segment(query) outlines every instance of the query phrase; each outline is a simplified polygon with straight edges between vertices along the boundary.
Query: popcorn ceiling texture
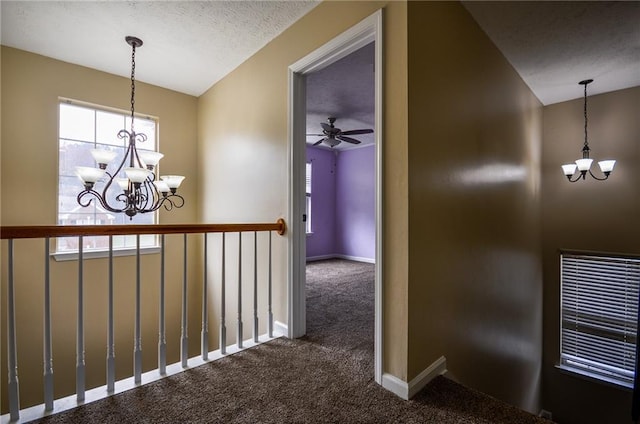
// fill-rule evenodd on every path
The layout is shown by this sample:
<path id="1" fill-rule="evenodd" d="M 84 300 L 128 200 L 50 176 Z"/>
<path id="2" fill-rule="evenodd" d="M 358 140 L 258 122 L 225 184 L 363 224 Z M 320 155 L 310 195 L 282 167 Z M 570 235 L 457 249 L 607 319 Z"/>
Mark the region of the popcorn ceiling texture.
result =
<path id="1" fill-rule="evenodd" d="M 315 1 L 148 1 L 136 2 L 18 1 L 1 1 L 2 44 L 8 46 L 123 76 L 130 75 L 130 48 L 124 41 L 125 35 L 133 35 L 142 39 L 144 44 L 136 53 L 137 63 L 136 78 L 141 81 L 189 94 L 198 96 L 264 46 L 319 3 Z"/>
<path id="2" fill-rule="evenodd" d="M 584 89 L 578 85 L 579 81 L 589 78 L 595 79 L 589 87 L 589 95 L 613 91 L 640 85 L 640 2 L 486 2 L 467 1 L 463 4 L 543 104 L 547 105 L 581 97 Z"/>
<path id="3" fill-rule="evenodd" d="M 136 35 L 146 43 L 139 51 L 138 80 L 188 94 L 198 96 L 320 3 L 312 1 L 0 1 L 2 44 L 126 77 L 129 73 L 129 47 L 123 40 L 125 35 Z M 486 2 L 470 1 L 463 4 L 514 67 L 541 102 L 546 105 L 581 97 L 581 91 L 576 82 L 586 78 L 596 79 L 588 91 L 591 95 L 640 85 L 640 2 Z M 346 81 L 341 87 L 349 87 Z"/>

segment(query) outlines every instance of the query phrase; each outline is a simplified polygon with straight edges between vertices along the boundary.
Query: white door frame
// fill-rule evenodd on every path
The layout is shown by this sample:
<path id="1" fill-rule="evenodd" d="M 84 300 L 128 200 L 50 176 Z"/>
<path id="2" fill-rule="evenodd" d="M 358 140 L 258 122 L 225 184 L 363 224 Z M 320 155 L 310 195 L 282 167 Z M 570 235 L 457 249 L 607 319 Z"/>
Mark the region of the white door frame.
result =
<path id="1" fill-rule="evenodd" d="M 375 329 L 374 344 L 375 366 L 375 381 L 380 385 L 382 381 L 383 347 L 383 322 L 382 241 L 383 237 L 382 178 L 382 143 L 383 45 L 382 41 L 383 21 L 383 12 L 381 8 L 375 13 L 295 63 L 289 66 L 289 107 L 288 114 L 289 132 L 288 136 L 289 154 L 289 201 L 288 280 L 288 338 L 302 337 L 306 332 L 305 276 L 306 262 L 306 241 L 305 224 L 302 219 L 305 209 L 305 185 L 306 141 L 306 74 L 319 70 L 348 55 L 371 42 L 375 42 L 375 121 L 374 125 L 375 147 L 375 205 L 376 227 L 375 270 Z"/>

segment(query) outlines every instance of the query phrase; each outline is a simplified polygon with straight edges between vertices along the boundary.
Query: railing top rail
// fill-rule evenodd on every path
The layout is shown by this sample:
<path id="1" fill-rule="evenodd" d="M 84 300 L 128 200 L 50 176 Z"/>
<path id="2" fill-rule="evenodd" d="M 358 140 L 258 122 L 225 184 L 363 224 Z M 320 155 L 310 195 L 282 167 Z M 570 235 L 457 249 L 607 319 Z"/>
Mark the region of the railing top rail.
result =
<path id="1" fill-rule="evenodd" d="M 175 234 L 198 233 L 242 232 L 265 231 L 276 231 L 280 236 L 286 232 L 285 220 L 281 218 L 276 223 L 246 223 L 224 224 L 177 224 L 155 225 L 85 225 L 63 226 L 0 226 L 0 239 L 13 239 L 82 236 L 134 235 L 139 234 Z"/>

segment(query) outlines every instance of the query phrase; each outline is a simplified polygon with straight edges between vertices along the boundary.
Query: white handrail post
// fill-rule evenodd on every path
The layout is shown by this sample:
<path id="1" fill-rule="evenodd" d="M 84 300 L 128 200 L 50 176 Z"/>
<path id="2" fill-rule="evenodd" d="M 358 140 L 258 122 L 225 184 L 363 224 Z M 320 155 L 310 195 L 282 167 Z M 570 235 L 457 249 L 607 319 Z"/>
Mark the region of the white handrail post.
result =
<path id="1" fill-rule="evenodd" d="M 201 356 L 204 361 L 208 360 L 208 310 L 207 312 L 208 304 L 208 291 L 207 268 L 208 254 L 207 247 L 208 249 L 207 240 L 207 233 L 203 233 L 204 241 L 204 264 L 203 287 L 202 312 L 202 319 L 201 342 Z"/>
<path id="2" fill-rule="evenodd" d="M 50 411 L 54 409 L 53 378 L 52 345 L 51 330 L 51 307 L 50 284 L 50 264 L 49 260 L 50 242 L 50 238 L 46 236 L 44 250 L 45 271 L 44 288 L 44 338 L 43 342 L 44 366 L 44 397 L 45 411 Z"/>
<path id="3" fill-rule="evenodd" d="M 13 271 L 13 239 L 8 239 L 8 282 L 7 299 L 8 307 L 7 306 L 8 321 L 8 390 L 10 417 L 10 421 L 17 421 L 19 417 L 20 404 L 19 399 L 19 388 L 17 366 L 17 352 L 16 337 L 15 314 L 14 276 Z"/>
<path id="4" fill-rule="evenodd" d="M 253 333 L 253 339 L 255 343 L 259 343 L 259 332 L 258 309 L 258 277 L 257 266 L 258 262 L 257 257 L 257 241 L 258 237 L 257 235 L 257 231 L 254 231 L 254 300 L 254 307 L 253 314 L 254 312 Z"/>
<path id="5" fill-rule="evenodd" d="M 165 234 L 161 234 L 161 259 L 160 282 L 159 317 L 159 329 L 158 352 L 158 367 L 160 375 L 166 375 L 166 343 L 165 320 Z"/>
<path id="6" fill-rule="evenodd" d="M 115 354 L 114 331 L 114 319 L 113 308 L 114 304 L 113 287 L 113 236 L 110 234 L 109 239 L 108 275 L 108 308 L 107 341 L 106 375 L 107 379 L 107 392 L 110 393 L 114 392 L 115 388 Z"/>
<path id="7" fill-rule="evenodd" d="M 183 368 L 188 368 L 188 332 L 187 289 L 187 236 L 186 232 L 183 236 L 184 243 L 183 252 L 184 250 L 183 271 L 182 300 L 182 309 L 181 332 L 181 364 Z"/>
<path id="8" fill-rule="evenodd" d="M 243 336 L 242 309 L 242 232 L 239 232 L 238 257 L 238 292 L 237 307 L 238 311 L 237 324 L 237 338 L 236 343 L 238 348 L 244 347 L 242 342 Z"/>
<path id="9" fill-rule="evenodd" d="M 84 320 L 83 287 L 83 236 L 78 236 L 79 247 L 78 254 L 78 294 L 77 317 L 76 370 L 76 390 L 77 400 L 80 402 L 85 400 L 85 362 L 84 339 Z"/>
<path id="10" fill-rule="evenodd" d="M 141 384 L 142 368 L 142 357 L 141 334 L 141 274 L 140 251 L 140 236 L 138 233 L 136 236 L 136 287 L 135 310 L 134 339 L 134 384 Z"/>
<path id="11" fill-rule="evenodd" d="M 225 318 L 226 314 L 225 307 L 225 299 L 226 295 L 225 291 L 226 267 L 225 269 L 226 249 L 226 234 L 224 231 L 222 234 L 222 255 L 221 278 L 221 310 L 220 327 L 219 344 L 219 348 L 222 355 L 226 354 L 226 327 Z"/>
<path id="12" fill-rule="evenodd" d="M 273 339 L 273 324 L 272 301 L 272 233 L 273 232 L 269 231 L 268 268 L 268 337 Z"/>

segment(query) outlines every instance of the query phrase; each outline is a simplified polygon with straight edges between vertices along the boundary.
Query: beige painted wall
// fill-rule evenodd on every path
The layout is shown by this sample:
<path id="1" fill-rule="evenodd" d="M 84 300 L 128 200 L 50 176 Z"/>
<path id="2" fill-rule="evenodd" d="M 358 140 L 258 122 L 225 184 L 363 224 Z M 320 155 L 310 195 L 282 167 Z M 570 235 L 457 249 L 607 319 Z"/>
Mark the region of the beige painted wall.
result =
<path id="1" fill-rule="evenodd" d="M 406 3 L 399 2 L 323 2 L 200 97 L 198 105 L 198 152 L 201 181 L 199 196 L 202 200 L 200 214 L 201 221 L 223 221 L 231 219 L 246 221 L 270 221 L 284 215 L 288 222 L 288 147 L 287 143 L 288 67 L 382 7 L 385 13 L 385 45 L 384 166 L 385 220 L 384 224 L 385 356 L 385 371 L 406 379 L 407 320 L 406 299 L 407 265 L 407 164 L 406 99 L 407 92 L 406 71 Z M 286 239 L 276 239 L 275 244 L 275 297 L 278 303 L 274 311 L 276 320 L 287 322 L 286 307 Z"/>
<path id="2" fill-rule="evenodd" d="M 462 6 L 453 2 L 408 2 L 409 103 L 409 330 L 408 379 L 413 378 L 442 355 L 446 357 L 448 370 L 463 383 L 528 410 L 538 412 L 542 331 L 542 291 L 539 212 L 540 200 L 539 164 L 542 126 L 542 106 L 523 81 Z"/>
<path id="3" fill-rule="evenodd" d="M 594 156 L 611 156 L 620 160 L 613 177 L 606 183 L 568 184 L 558 167 L 578 154 L 582 119 L 579 101 L 544 107 L 544 135 L 542 107 L 459 3 L 416 2 L 324 2 L 198 99 L 141 83 L 137 92 L 137 110 L 159 116 L 164 170 L 175 169 L 188 175 L 182 190 L 189 201 L 183 210 L 161 216 L 161 222 L 269 221 L 288 214 L 287 67 L 382 7 L 385 15 L 384 199 L 385 370 L 407 382 L 443 354 L 453 375 L 465 383 L 529 410 L 537 409 L 541 367 L 545 380 L 543 405 L 563 423 L 605 422 L 599 411 L 627 422 L 629 394 L 561 374 L 556 370 L 558 329 L 558 247 L 637 253 L 638 226 L 633 226 L 640 200 L 629 181 L 639 180 L 634 164 L 639 158 L 640 88 L 592 97 L 590 104 L 590 131 Z M 128 107 L 127 79 L 2 47 L 2 143 L 1 147 L 2 225 L 55 223 L 57 104 L 58 95 L 124 109 Z M 26 252 L 18 260 L 21 275 L 19 321 L 20 382 L 23 406 L 41 401 L 42 359 L 41 303 L 42 245 L 34 242 L 20 242 Z M 69 359 L 55 361 L 57 395 L 73 392 L 76 264 L 52 262 L 52 274 L 61 281 L 53 312 L 66 324 L 54 329 L 54 356 L 70 350 Z M 132 282 L 127 279 L 133 268 L 133 258 L 123 258 L 117 285 L 120 327 L 116 343 L 119 373 L 129 372 L 132 360 Z M 86 310 L 92 321 L 88 324 L 87 363 L 98 364 L 90 373 L 88 386 L 104 384 L 105 304 L 89 301 Z M 276 319 L 286 322 L 286 238 L 274 237 Z M 157 255 L 145 259 L 143 312 L 152 322 L 156 315 Z M 155 366 L 156 329 L 144 329 L 145 369 Z M 190 330 L 192 354 L 197 352 L 199 325 L 198 301 L 193 297 Z M 105 296 L 102 276 L 87 284 L 87 298 Z M 87 261 L 85 275 L 104 276 L 106 265 L 103 260 Z M 6 199 L 25 199 L 26 187 L 39 206 L 21 210 Z M 542 326 L 541 242 L 544 261 L 544 359 L 541 364 Z M 169 327 L 170 357 L 177 361 L 179 328 Z M 179 314 L 179 290 L 175 287 L 168 308 Z M 179 286 L 180 269 L 172 269 L 169 278 Z M 228 264 L 231 280 L 237 271 L 233 257 Z M 179 256 L 180 240 L 175 240 L 170 255 Z M 216 348 L 216 329 L 212 325 L 211 348 Z M 35 166 L 23 167 L 25 151 Z M 250 253 L 252 240 L 248 234 L 243 248 Z M 540 192 L 542 196 L 542 243 L 540 237 Z M 229 239 L 228 250 L 238 249 L 234 239 Z M 250 335 L 250 322 L 245 319 L 245 335 Z M 199 265 L 190 273 L 197 282 Z M 6 385 L 6 366 L 1 366 L 2 378 Z M 7 294 L 4 270 L 2 299 Z M 2 332 L 6 329 L 6 315 L 2 314 Z M 236 328 L 229 322 L 230 340 Z M 211 306 L 217 317 L 219 303 Z"/>
<path id="4" fill-rule="evenodd" d="M 58 104 L 58 96 L 128 110 L 130 83 L 127 79 L 2 46 L 2 125 L 1 165 L 2 225 L 51 225 L 56 223 Z M 187 177 L 180 190 L 186 199 L 185 207 L 170 213 L 161 212 L 160 223 L 196 223 L 198 185 L 196 153 L 197 98 L 138 82 L 136 89 L 136 110 L 159 117 L 160 149 L 165 155 L 160 167 L 164 173 L 182 173 Z M 17 324 L 21 407 L 42 403 L 42 322 L 44 249 L 42 241 L 16 241 Z M 54 327 L 53 331 L 54 377 L 57 397 L 73 393 L 75 386 L 75 349 L 77 262 L 51 262 Z M 85 265 L 85 296 L 87 388 L 105 384 L 106 332 L 106 260 L 86 260 Z M 135 257 L 117 258 L 115 281 L 117 379 L 132 374 L 134 273 Z M 145 371 L 156 365 L 159 255 L 149 255 L 142 258 L 142 316 L 147 325 L 143 329 L 143 359 Z M 182 264 L 180 260 L 167 270 L 167 331 L 169 362 L 177 362 L 179 353 L 180 291 Z M 191 299 L 190 346 L 192 356 L 199 352 L 199 302 Z M 189 270 L 190 289 L 196 293 L 202 283 L 196 254 Z M 181 258 L 182 237 L 173 236 L 168 239 L 168 258 Z M 6 364 L 6 314 L 2 313 L 2 363 Z M 6 258 L 2 256 L 2 300 L 6 299 Z M 144 67 L 144 50 L 140 50 L 138 67 L 139 75 Z M 1 368 L 3 387 L 7 387 L 6 365 Z M 189 251 L 197 252 L 196 241 L 194 237 Z M 4 414 L 6 408 L 6 390 L 2 390 Z M 6 253 L 6 242 L 2 242 L 2 253 Z"/>
<path id="5" fill-rule="evenodd" d="M 626 423 L 630 421 L 631 393 L 626 391 L 561 373 L 555 366 L 559 360 L 560 294 L 559 269 L 559 249 L 640 254 L 640 227 L 637 222 L 640 211 L 640 193 L 638 186 L 640 171 L 637 165 L 640 160 L 640 87 L 588 97 L 588 131 L 591 156 L 597 160 L 612 158 L 617 160 L 616 167 L 609 180 L 600 183 L 591 179 L 573 184 L 567 182 L 559 166 L 579 158 L 584 137 L 583 99 L 579 99 L 544 107 L 544 140 L 542 160 L 542 213 L 543 231 L 544 295 L 543 406 L 554 413 L 554 419 L 564 424 Z M 576 76 L 576 94 L 580 96 L 581 90 Z"/>

